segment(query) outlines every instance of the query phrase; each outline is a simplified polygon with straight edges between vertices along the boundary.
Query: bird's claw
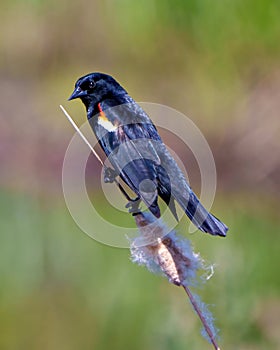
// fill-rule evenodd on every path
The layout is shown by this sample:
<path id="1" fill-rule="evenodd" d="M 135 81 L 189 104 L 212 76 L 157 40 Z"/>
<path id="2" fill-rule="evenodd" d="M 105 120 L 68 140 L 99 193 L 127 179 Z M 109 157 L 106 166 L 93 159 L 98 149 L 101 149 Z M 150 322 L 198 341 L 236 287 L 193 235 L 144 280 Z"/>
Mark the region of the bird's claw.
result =
<path id="1" fill-rule="evenodd" d="M 108 167 L 104 169 L 104 182 L 107 183 L 113 183 L 118 175 L 118 173 L 113 169 Z"/>
<path id="2" fill-rule="evenodd" d="M 139 209 L 139 205 L 141 201 L 141 198 L 140 197 L 136 197 L 136 198 L 131 200 L 127 203 L 125 207 L 128 208 L 128 212 L 132 214 L 133 216 L 139 214 L 140 210 Z"/>

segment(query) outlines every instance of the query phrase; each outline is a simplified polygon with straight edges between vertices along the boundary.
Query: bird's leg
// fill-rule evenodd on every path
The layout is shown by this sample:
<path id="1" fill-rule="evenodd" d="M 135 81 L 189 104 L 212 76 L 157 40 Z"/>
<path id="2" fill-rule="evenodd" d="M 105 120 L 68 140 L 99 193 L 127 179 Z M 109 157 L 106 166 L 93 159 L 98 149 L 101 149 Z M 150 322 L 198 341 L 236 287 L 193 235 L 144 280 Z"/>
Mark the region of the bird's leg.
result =
<path id="1" fill-rule="evenodd" d="M 130 199 L 130 200 L 126 205 L 125 207 L 128 208 L 129 213 L 130 213 L 134 216 L 140 213 L 141 212 L 139 208 L 139 205 L 141 201 L 141 199 L 138 195 L 135 199 Z"/>
<path id="2" fill-rule="evenodd" d="M 103 175 L 105 184 L 106 183 L 113 183 L 118 175 L 118 173 L 113 169 L 109 167 L 105 167 L 104 169 L 104 173 Z"/>
<path id="3" fill-rule="evenodd" d="M 126 198 L 129 201 L 125 207 L 128 208 L 129 213 L 132 213 L 132 215 L 136 215 L 139 214 L 139 206 L 141 199 L 138 195 L 136 198 L 132 198 L 127 194 L 125 190 L 122 186 L 116 179 L 116 178 L 119 174 L 113 169 L 109 167 L 104 167 L 104 182 L 107 183 L 111 183 L 115 182 L 117 183 L 119 188 L 122 193 Z"/>

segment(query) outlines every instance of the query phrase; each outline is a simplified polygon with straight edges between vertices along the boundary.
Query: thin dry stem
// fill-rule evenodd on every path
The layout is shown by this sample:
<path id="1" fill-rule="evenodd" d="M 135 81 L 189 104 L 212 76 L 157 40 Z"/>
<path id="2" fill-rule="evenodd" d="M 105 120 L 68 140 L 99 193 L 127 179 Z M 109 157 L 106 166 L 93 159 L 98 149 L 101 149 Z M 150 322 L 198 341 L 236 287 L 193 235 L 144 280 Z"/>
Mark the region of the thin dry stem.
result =
<path id="1" fill-rule="evenodd" d="M 101 164 L 103 166 L 105 165 L 90 143 L 84 135 L 80 130 L 74 121 L 69 114 L 61 104 L 60 107 L 63 112 L 67 118 L 68 120 L 74 128 L 78 133 L 79 135 L 90 149 L 97 159 Z"/>
<path id="2" fill-rule="evenodd" d="M 205 330 L 207 333 L 211 342 L 216 350 L 221 350 L 218 346 L 217 341 L 216 343 L 215 337 L 210 328 L 208 325 L 207 321 L 204 316 L 196 302 L 196 301 L 192 294 L 190 290 L 186 285 L 182 284 L 182 286 L 187 294 L 192 305 L 194 309 L 201 321 Z"/>

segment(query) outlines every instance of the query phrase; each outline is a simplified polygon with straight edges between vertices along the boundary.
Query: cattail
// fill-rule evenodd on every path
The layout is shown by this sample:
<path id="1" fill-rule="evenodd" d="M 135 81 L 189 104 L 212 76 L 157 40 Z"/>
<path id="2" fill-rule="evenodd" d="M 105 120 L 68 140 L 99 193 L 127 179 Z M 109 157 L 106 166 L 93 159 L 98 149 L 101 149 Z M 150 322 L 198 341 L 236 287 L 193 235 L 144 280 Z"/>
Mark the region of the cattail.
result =
<path id="1" fill-rule="evenodd" d="M 164 225 L 161 220 L 157 220 L 153 215 L 147 212 L 140 212 L 134 216 L 136 224 L 139 230 L 140 235 L 131 241 L 130 249 L 132 261 L 140 265 L 144 265 L 151 271 L 155 273 L 159 273 L 167 277 L 170 282 L 177 286 L 182 286 L 187 294 L 193 308 L 198 315 L 203 325 L 202 335 L 211 342 L 216 350 L 220 350 L 216 342 L 217 330 L 214 324 L 214 319 L 207 307 L 201 300 L 199 296 L 192 293 L 189 288 L 197 284 L 199 270 L 208 270 L 199 254 L 195 253 L 192 248 L 190 241 L 187 239 L 178 235 L 174 230 L 168 233 L 168 228 Z"/>

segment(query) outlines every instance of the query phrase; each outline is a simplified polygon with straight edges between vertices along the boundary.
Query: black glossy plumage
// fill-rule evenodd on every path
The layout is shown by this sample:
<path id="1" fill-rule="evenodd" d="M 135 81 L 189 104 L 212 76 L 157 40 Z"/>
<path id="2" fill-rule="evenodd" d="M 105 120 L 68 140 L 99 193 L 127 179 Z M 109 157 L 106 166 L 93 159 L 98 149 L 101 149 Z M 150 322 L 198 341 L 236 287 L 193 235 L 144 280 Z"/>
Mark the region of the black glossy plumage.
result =
<path id="1" fill-rule="evenodd" d="M 173 214 L 177 218 L 174 200 L 176 200 L 196 226 L 202 231 L 215 235 L 226 236 L 227 226 L 206 210 L 199 201 L 175 161 L 166 148 L 159 135 L 156 128 L 146 113 L 111 76 L 100 73 L 92 73 L 80 78 L 76 83 L 74 91 L 69 100 L 80 98 L 86 107 L 88 120 L 102 148 L 116 171 L 132 190 L 141 198 L 156 217 L 160 217 L 160 210 L 158 204 L 158 195 L 168 204 Z"/>

